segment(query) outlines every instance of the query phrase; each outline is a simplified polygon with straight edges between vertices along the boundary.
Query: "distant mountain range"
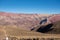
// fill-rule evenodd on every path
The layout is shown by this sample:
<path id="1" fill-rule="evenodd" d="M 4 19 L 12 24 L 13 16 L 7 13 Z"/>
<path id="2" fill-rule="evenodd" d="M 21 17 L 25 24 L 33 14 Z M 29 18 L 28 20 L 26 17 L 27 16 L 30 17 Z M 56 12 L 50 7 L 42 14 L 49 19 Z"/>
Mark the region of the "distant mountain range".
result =
<path id="1" fill-rule="evenodd" d="M 6 25 L 14 26 L 12 25 L 19 27 L 29 30 L 34 27 L 34 26 L 39 24 L 40 23 L 42 19 L 47 18 L 49 22 L 53 22 L 51 23 L 58 21 L 60 21 L 60 14 L 48 15 L 50 14 L 25 14 L 19 13 L 21 14 L 14 13 L 16 14 L 12 13 L 2 12 L 0 12 L 0 25 L 8 26 Z"/>
<path id="2" fill-rule="evenodd" d="M 40 21 L 43 16 L 46 17 L 50 16 L 47 14 L 25 14 L 19 13 L 21 14 L 14 13 L 16 14 L 12 13 L 2 12 L 0 12 L 0 25 L 14 25 L 18 27 L 21 27 L 26 29 L 26 27 L 29 31 L 30 29 L 31 28 L 35 26 L 35 25 L 39 24 Z"/>
<path id="3" fill-rule="evenodd" d="M 14 39 L 14 40 L 22 38 L 32 38 L 30 39 L 35 38 L 41 38 L 39 39 L 43 40 L 47 39 L 48 40 L 49 38 L 53 38 L 51 39 L 53 40 L 54 38 L 60 38 L 60 14 L 54 14 L 50 15 L 46 14 L 21 14 L 23 13 L 18 14 L 14 13 L 16 14 L 13 13 L 1 12 L 0 13 L 0 40 L 5 40 L 7 36 L 10 40 Z M 47 19 L 47 20 L 46 21 L 46 19 Z M 41 23 L 41 24 L 40 25 L 40 23 Z M 51 26 L 51 24 L 52 24 L 52 25 Z M 34 28 L 36 29 L 33 29 Z M 31 30 L 32 29 L 34 30 Z M 45 33 L 44 34 L 44 32 L 45 32 Z M 46 39 L 44 39 L 44 38 L 45 38 Z M 60 40 L 60 39 L 59 39 L 59 40 Z"/>

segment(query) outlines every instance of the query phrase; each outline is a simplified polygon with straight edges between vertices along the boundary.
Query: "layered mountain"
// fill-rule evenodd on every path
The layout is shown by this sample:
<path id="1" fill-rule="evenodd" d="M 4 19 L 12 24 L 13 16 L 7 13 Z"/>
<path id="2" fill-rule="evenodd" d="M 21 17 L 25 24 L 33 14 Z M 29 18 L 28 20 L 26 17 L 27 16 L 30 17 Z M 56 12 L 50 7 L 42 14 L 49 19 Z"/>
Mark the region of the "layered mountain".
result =
<path id="1" fill-rule="evenodd" d="M 53 16 L 49 18 L 49 22 L 50 21 L 53 23 L 59 21 L 60 21 L 60 14 L 54 14 L 56 15 L 51 15 Z"/>
<path id="2" fill-rule="evenodd" d="M 56 14 L 50 17 L 47 17 L 47 21 L 46 23 L 46 19 L 42 20 L 44 24 L 40 24 L 38 25 L 34 28 L 33 29 L 32 31 L 41 32 L 39 33 L 43 33 L 56 34 L 60 34 L 60 15 L 58 14 Z"/>
<path id="3" fill-rule="evenodd" d="M 1 12 L 0 13 L 0 25 L 8 26 L 7 25 L 13 26 L 13 25 L 18 27 L 30 30 L 32 28 L 36 25 L 40 23 L 41 19 L 49 16 L 48 14 L 25 14 L 19 13 L 21 14 L 13 13 Z"/>
<path id="4" fill-rule="evenodd" d="M 41 40 L 45 40 L 47 38 L 47 40 L 48 40 L 48 38 L 52 38 L 49 40 L 54 40 L 54 38 L 59 38 L 60 38 L 60 14 L 49 15 L 47 14 L 25 14 L 19 13 L 21 14 L 14 13 L 0 12 L 0 40 L 4 39 L 2 40 L 6 39 L 6 37 L 10 38 L 10 40 L 13 40 L 11 39 L 16 40 L 18 40 L 16 38 L 20 39 L 21 38 L 41 38 Z M 32 29 L 35 31 L 30 31 Z M 45 39 L 43 39 L 44 37 Z M 33 29 L 34 28 L 36 29 Z M 58 39 L 59 40 L 60 40 L 60 39 Z M 57 40 L 57 39 L 56 39 L 56 40 Z"/>
<path id="5" fill-rule="evenodd" d="M 54 22 L 60 21 L 60 14 L 53 14 L 53 15 L 48 15 L 48 14 L 23 14 L 23 13 L 19 13 L 18 15 L 17 13 L 7 13 L 7 12 L 0 12 L 0 25 L 3 25 L 3 26 L 16 26 L 24 29 L 31 30 L 33 27 L 36 27 L 36 25 L 38 25 L 41 22 L 42 24 L 44 24 L 44 22 L 48 24 L 50 23 L 54 23 Z M 44 21 L 45 20 L 45 21 Z M 42 21 L 42 22 L 41 21 Z"/>

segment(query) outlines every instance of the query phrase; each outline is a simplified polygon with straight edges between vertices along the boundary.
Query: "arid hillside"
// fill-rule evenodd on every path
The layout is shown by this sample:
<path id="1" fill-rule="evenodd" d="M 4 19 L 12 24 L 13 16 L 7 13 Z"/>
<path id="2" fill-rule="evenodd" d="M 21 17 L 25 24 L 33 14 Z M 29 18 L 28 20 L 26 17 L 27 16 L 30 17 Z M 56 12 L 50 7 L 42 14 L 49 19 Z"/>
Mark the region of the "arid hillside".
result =
<path id="1" fill-rule="evenodd" d="M 40 40 L 60 40 L 60 14 L 49 15 L 47 14 L 21 14 L 23 13 L 19 14 L 14 13 L 16 14 L 13 13 L 1 12 L 0 13 L 0 40 L 5 40 L 7 36 L 9 39 L 10 40 L 20 40 L 21 38 L 25 39 L 24 38 L 28 39 L 26 38 L 30 39 L 29 38 L 33 39 L 31 38 L 35 39 L 36 38 Z M 32 30 L 31 31 L 31 29 L 32 29 Z"/>
<path id="2" fill-rule="evenodd" d="M 50 33 L 46 34 L 46 33 L 35 32 L 22 29 L 15 26 L 0 26 L 0 40 L 2 40 L 6 39 L 7 36 L 9 39 L 10 40 L 14 39 L 12 40 L 24 39 L 22 38 L 27 39 L 37 39 L 38 38 L 40 40 L 48 40 L 49 38 L 49 40 L 53 39 L 54 40 L 58 40 L 56 39 L 60 40 L 60 34 L 55 35 L 57 34 L 48 34 Z"/>
<path id="3" fill-rule="evenodd" d="M 53 17 L 48 18 L 50 22 L 51 21 L 53 23 L 59 21 L 60 21 L 60 14 L 56 14 L 52 16 Z"/>
<path id="4" fill-rule="evenodd" d="M 47 22 L 43 23 L 45 24 L 41 24 L 37 25 L 35 28 L 34 27 L 32 31 L 34 31 L 42 33 L 55 34 L 60 34 L 60 14 L 57 14 L 53 15 L 49 17 L 46 18 L 48 19 Z"/>
<path id="5" fill-rule="evenodd" d="M 44 25 L 37 25 L 37 27 L 36 27 L 31 31 L 39 32 L 40 33 L 51 34 L 60 34 L 60 21 L 58 21 L 56 22 Z"/>
<path id="6" fill-rule="evenodd" d="M 16 14 L 12 13 L 2 12 L 0 12 L 0 25 L 4 25 L 4 26 L 8 25 L 12 25 L 10 26 L 14 25 L 18 27 L 19 27 L 30 30 L 31 28 L 40 23 L 41 19 L 45 17 L 48 17 L 50 15 L 46 14 L 21 14 L 23 13 L 18 14 L 14 13 Z"/>
<path id="7" fill-rule="evenodd" d="M 37 25 L 41 23 L 43 24 L 44 22 L 48 24 L 50 23 L 54 23 L 54 22 L 60 21 L 60 14 L 52 14 L 52 15 L 49 15 L 49 14 L 23 14 L 23 13 L 17 14 L 17 13 L 7 13 L 7 12 L 0 12 L 0 25 L 3 25 L 3 26 L 16 26 L 25 29 L 25 30 L 31 30 L 33 28 L 36 27 Z M 44 21 L 44 20 L 46 20 Z M 41 22 L 42 21 L 42 22 Z M 45 21 L 46 21 L 46 22 Z"/>

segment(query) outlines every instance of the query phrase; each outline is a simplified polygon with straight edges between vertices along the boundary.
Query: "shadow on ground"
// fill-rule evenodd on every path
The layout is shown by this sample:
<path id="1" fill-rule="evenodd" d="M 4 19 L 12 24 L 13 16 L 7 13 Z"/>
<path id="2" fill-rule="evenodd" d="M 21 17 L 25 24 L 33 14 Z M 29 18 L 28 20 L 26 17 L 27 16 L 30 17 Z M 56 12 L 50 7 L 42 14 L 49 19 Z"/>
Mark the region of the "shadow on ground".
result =
<path id="1" fill-rule="evenodd" d="M 52 23 L 45 26 L 42 26 L 35 30 L 37 32 L 43 33 L 54 34 L 60 34 L 60 21 L 58 22 L 56 22 L 52 24 Z"/>

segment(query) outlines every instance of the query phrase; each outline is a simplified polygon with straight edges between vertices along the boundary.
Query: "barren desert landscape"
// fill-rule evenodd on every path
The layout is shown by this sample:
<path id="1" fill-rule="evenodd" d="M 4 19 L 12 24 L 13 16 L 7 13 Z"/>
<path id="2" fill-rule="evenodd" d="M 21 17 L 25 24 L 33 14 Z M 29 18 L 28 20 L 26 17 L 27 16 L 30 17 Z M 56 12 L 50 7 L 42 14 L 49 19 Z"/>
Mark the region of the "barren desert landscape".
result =
<path id="1" fill-rule="evenodd" d="M 53 15 L 45 14 L 16 14 L 4 12 L 0 12 L 0 40 L 60 40 L 60 14 L 51 14 Z M 7 38 L 6 39 L 6 37 L 7 37 Z"/>

